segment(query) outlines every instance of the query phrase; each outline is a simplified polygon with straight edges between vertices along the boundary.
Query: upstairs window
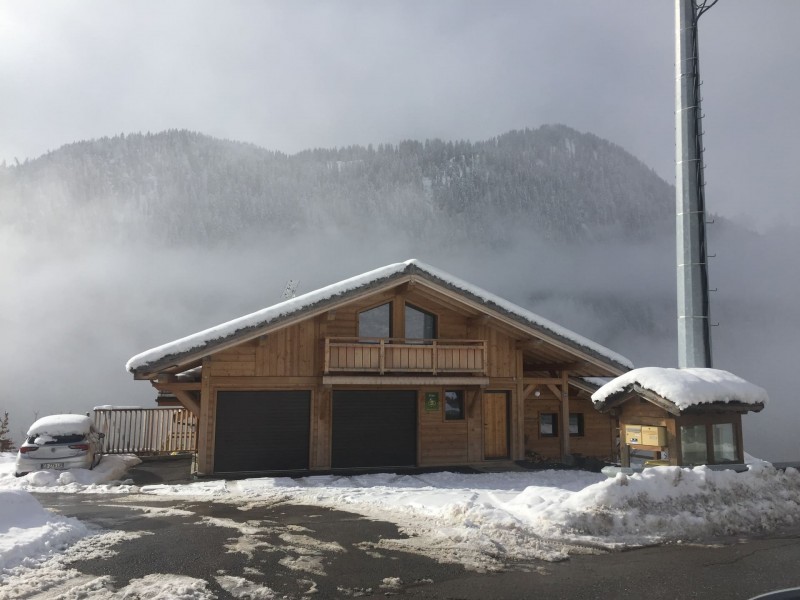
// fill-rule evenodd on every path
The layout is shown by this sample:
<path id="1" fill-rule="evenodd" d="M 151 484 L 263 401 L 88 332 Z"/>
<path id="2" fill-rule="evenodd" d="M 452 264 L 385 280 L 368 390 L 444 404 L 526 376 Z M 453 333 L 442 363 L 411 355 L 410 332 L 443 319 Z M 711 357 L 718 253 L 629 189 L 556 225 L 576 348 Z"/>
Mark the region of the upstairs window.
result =
<path id="1" fill-rule="evenodd" d="M 391 322 L 391 304 L 390 302 L 359 313 L 358 318 L 358 336 L 362 338 L 390 338 L 392 333 Z"/>
<path id="2" fill-rule="evenodd" d="M 406 303 L 405 308 L 405 338 L 410 339 L 428 340 L 436 338 L 436 316 L 430 313 L 417 308 Z"/>

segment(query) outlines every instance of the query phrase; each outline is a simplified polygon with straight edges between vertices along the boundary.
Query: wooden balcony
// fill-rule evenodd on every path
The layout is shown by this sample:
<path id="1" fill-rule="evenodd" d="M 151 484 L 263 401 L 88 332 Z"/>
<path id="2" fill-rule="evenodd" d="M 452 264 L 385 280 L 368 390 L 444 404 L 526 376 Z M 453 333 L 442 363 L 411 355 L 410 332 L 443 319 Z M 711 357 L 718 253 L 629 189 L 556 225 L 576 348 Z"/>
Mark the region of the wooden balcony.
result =
<path id="1" fill-rule="evenodd" d="M 412 340 L 393 338 L 325 338 L 325 374 L 339 373 L 400 374 L 413 373 L 439 375 L 456 373 L 486 375 L 486 342 L 482 340 Z"/>

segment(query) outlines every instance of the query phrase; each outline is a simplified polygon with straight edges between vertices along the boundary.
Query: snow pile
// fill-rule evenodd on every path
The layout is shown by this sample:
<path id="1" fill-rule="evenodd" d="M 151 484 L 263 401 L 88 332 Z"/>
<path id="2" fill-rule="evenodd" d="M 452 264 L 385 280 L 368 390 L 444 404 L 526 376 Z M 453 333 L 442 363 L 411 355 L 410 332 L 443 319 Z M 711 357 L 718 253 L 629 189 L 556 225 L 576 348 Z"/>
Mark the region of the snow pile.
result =
<path id="1" fill-rule="evenodd" d="M 647 389 L 672 402 L 681 410 L 700 404 L 719 402 L 727 403 L 733 401 L 754 405 L 765 404 L 768 400 L 767 391 L 727 371 L 708 368 L 689 368 L 683 369 L 652 367 L 645 367 L 632 370 L 614 379 L 597 390 L 592 396 L 592 401 L 596 404 L 602 404 L 610 397 L 635 384 Z"/>
<path id="2" fill-rule="evenodd" d="M 778 471 L 766 463 L 757 463 L 744 473 L 671 467 L 649 469 L 640 474 L 609 479 L 599 474 L 577 471 L 522 472 L 472 475 L 441 473 L 410 476 L 379 474 L 349 477 L 321 476 L 298 479 L 268 478 L 223 482 L 207 482 L 177 486 L 145 486 L 141 492 L 158 495 L 203 496 L 225 501 L 251 503 L 284 501 L 325 506 L 396 523 L 409 539 L 383 540 L 378 546 L 412 551 L 475 568 L 494 568 L 509 560 L 561 560 L 572 554 L 599 548 L 629 547 L 681 540 L 698 540 L 720 535 L 768 532 L 800 521 L 800 473 L 796 470 Z"/>
<path id="3" fill-rule="evenodd" d="M 59 516 L 44 509 L 34 496 L 24 490 L 0 490 L 0 567 L 0 573 L 21 564 L 31 564 L 45 556 L 63 549 L 89 533 L 85 526 L 75 519 Z"/>
<path id="4" fill-rule="evenodd" d="M 36 471 L 18 478 L 14 475 L 16 453 L 0 453 L 0 489 L 17 489 L 53 492 L 86 492 L 109 493 L 120 491 L 129 491 L 125 488 L 116 489 L 128 469 L 142 461 L 133 455 L 105 455 L 97 466 L 93 470 L 83 469 L 71 469 L 62 471 L 52 470 Z"/>

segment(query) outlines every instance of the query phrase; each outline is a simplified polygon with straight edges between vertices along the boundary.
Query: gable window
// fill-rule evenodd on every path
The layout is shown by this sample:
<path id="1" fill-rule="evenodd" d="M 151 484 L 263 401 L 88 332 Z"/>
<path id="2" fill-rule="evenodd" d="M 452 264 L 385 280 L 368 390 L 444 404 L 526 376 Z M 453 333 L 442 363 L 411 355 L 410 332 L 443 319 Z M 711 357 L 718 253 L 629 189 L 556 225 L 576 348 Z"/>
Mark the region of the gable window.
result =
<path id="1" fill-rule="evenodd" d="M 569 418 L 569 430 L 570 436 L 577 437 L 584 436 L 584 417 L 583 413 L 570 413 Z"/>
<path id="2" fill-rule="evenodd" d="M 460 390 L 455 391 L 451 390 L 446 390 L 444 394 L 445 402 L 445 420 L 463 420 L 465 417 L 464 392 Z"/>
<path id="3" fill-rule="evenodd" d="M 539 413 L 539 429 L 540 437 L 558 437 L 558 413 Z"/>
<path id="4" fill-rule="evenodd" d="M 436 338 L 436 316 L 430 313 L 417 308 L 406 303 L 405 308 L 405 338 L 410 339 L 423 339 L 428 340 Z"/>
<path id="5" fill-rule="evenodd" d="M 360 312 L 358 316 L 358 336 L 362 338 L 391 338 L 391 302 Z"/>

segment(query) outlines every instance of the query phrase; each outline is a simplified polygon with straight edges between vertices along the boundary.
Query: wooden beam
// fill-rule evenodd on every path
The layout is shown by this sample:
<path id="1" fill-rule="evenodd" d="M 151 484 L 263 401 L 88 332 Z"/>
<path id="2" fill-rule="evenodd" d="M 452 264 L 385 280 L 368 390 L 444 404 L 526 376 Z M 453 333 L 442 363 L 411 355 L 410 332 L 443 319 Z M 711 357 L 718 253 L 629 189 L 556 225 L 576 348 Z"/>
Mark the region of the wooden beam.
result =
<path id="1" fill-rule="evenodd" d="M 368 376 L 330 375 L 322 377 L 322 384 L 326 386 L 339 385 L 364 385 L 385 387 L 393 385 L 418 387 L 423 386 L 471 386 L 488 387 L 491 380 L 487 377 L 431 377 L 421 376 L 417 377 L 411 376 Z"/>
<path id="2" fill-rule="evenodd" d="M 163 392 L 174 393 L 177 391 L 200 391 L 202 386 L 201 382 L 175 382 L 171 383 L 151 382 L 154 388 Z"/>
<path id="3" fill-rule="evenodd" d="M 200 403 L 197 397 L 197 395 L 191 392 L 180 390 L 173 392 L 173 393 L 182 406 L 188 410 L 196 417 L 200 418 Z"/>
<path id="4" fill-rule="evenodd" d="M 562 426 L 560 440 L 561 438 L 561 446 L 562 462 L 571 463 L 570 444 L 569 417 L 570 406 L 568 388 L 569 384 L 568 379 L 568 371 L 562 371 L 561 396 L 561 418 Z"/>
<path id="5" fill-rule="evenodd" d="M 524 376 L 523 381 L 525 385 L 538 385 L 545 386 L 551 384 L 559 385 L 563 382 L 561 378 L 553 377 L 548 378 L 546 377 L 534 377 Z"/>

